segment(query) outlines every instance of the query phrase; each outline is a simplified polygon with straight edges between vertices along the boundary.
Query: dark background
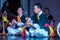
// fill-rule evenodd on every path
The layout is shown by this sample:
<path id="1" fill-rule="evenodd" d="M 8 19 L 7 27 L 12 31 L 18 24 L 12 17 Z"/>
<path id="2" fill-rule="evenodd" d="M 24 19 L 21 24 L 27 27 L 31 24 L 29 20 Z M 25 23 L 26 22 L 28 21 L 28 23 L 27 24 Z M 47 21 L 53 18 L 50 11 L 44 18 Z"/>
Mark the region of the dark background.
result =
<path id="1" fill-rule="evenodd" d="M 13 13 L 14 14 L 16 15 L 17 14 L 16 11 L 18 7 L 18 6 L 22 6 L 24 9 L 24 11 L 27 11 L 30 16 L 34 15 L 34 8 L 33 10 L 34 4 L 38 2 L 42 4 L 43 9 L 43 11 L 45 7 L 48 7 L 50 9 L 50 13 L 54 18 L 56 22 L 56 26 L 60 21 L 60 0 L 8 0 L 11 4 L 10 5 L 10 9 Z M 5 0 L 0 0 L 0 10 L 2 8 L 4 1 L 7 1 Z"/>
<path id="2" fill-rule="evenodd" d="M 20 3 L 21 5 L 20 0 L 7 0 L 9 3 L 9 7 L 12 13 L 16 15 L 17 15 L 17 10 L 20 5 L 21 7 Z"/>

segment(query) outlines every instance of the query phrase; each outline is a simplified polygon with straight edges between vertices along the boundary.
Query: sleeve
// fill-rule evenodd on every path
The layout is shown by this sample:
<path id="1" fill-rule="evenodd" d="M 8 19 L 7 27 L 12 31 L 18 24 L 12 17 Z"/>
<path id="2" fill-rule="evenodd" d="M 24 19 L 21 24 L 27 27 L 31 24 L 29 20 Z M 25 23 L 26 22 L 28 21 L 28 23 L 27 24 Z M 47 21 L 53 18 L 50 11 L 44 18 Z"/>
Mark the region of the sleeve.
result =
<path id="1" fill-rule="evenodd" d="M 33 23 L 37 23 L 37 20 L 36 15 L 32 16 L 31 18 L 33 21 Z"/>
<path id="2" fill-rule="evenodd" d="M 54 19 L 53 16 L 49 15 L 48 19 L 50 20 Z"/>
<path id="3" fill-rule="evenodd" d="M 40 28 L 40 27 L 38 24 L 34 24 L 35 29 L 36 28 Z"/>
<path id="4" fill-rule="evenodd" d="M 26 22 L 24 14 L 21 19 L 21 20 L 24 24 Z"/>

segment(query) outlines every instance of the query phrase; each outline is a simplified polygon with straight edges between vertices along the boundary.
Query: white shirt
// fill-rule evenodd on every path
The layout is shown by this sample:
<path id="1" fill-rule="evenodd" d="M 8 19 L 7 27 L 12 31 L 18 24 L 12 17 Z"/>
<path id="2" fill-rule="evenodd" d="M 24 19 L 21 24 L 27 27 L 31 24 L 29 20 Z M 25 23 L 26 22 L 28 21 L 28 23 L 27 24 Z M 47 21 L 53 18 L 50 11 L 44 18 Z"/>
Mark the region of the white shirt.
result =
<path id="1" fill-rule="evenodd" d="M 40 16 L 42 13 L 42 11 L 40 11 L 40 13 L 36 16 Z"/>
<path id="2" fill-rule="evenodd" d="M 46 16 L 49 17 L 49 15 Z"/>
<path id="3" fill-rule="evenodd" d="M 20 14 L 20 18 L 21 18 L 23 14 Z"/>
<path id="4" fill-rule="evenodd" d="M 35 26 L 36 28 L 41 27 L 37 24 L 34 24 L 34 28 Z M 36 16 L 40 16 L 42 13 L 42 11 L 40 11 L 40 13 Z"/>

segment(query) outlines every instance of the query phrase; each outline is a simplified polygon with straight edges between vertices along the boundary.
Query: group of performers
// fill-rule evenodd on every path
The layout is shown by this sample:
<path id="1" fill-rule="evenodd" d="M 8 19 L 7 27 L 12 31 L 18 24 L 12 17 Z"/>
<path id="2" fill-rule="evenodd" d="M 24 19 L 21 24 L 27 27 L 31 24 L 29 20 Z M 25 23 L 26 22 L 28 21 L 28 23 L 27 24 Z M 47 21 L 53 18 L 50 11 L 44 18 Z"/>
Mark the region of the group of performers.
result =
<path id="1" fill-rule="evenodd" d="M 8 32 L 9 35 L 22 35 L 23 33 L 27 36 L 26 37 L 30 36 L 35 37 L 44 37 L 55 36 L 55 34 L 53 28 L 49 25 L 50 19 L 49 21 L 48 16 L 46 16 L 44 12 L 43 13 L 42 8 L 40 4 L 38 3 L 34 5 L 34 9 L 35 15 L 31 17 L 25 16 L 23 12 L 23 8 L 21 7 L 19 7 L 17 11 L 18 15 L 16 17 L 12 15 L 11 14 L 10 19 L 8 16 L 6 11 L 5 11 L 2 13 L 4 22 L 6 22 L 7 26 L 7 28 L 6 28 Z M 49 16 L 49 18 L 50 18 L 50 17 Z M 52 17 L 52 19 L 53 19 L 53 18 Z M 11 20 L 8 20 L 9 19 Z"/>

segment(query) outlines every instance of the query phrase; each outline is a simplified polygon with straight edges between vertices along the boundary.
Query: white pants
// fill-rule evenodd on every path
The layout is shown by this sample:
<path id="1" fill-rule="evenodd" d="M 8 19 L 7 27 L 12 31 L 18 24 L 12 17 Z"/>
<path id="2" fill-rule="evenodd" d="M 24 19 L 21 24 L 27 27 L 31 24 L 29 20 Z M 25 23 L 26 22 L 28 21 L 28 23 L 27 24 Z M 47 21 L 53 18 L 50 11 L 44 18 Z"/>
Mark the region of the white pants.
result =
<path id="1" fill-rule="evenodd" d="M 22 33 L 22 28 L 20 27 L 16 29 L 9 27 L 7 27 L 8 34 L 13 34 L 14 35 L 19 33 L 19 31 L 21 35 Z M 29 36 L 29 34 L 27 30 L 26 31 L 26 36 Z"/>
<path id="2" fill-rule="evenodd" d="M 48 37 L 48 32 L 43 29 L 40 29 L 38 25 L 36 24 L 33 26 L 37 29 L 33 29 L 31 28 L 29 29 L 30 35 L 31 36 L 42 37 Z"/>
<path id="3" fill-rule="evenodd" d="M 48 36 L 48 32 L 43 29 L 39 29 L 31 30 L 30 28 L 29 33 L 30 31 L 31 36 L 41 37 L 45 36 L 43 37 L 47 37 Z"/>

